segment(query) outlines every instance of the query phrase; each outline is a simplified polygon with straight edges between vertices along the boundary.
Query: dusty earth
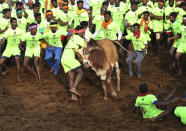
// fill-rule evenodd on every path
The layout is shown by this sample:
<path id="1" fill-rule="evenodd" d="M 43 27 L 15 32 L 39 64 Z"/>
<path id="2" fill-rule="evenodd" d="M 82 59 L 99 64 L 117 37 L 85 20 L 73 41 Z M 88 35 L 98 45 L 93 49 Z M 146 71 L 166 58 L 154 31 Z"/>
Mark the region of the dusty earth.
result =
<path id="1" fill-rule="evenodd" d="M 117 97 L 113 98 L 110 94 L 107 101 L 103 100 L 103 92 L 97 79 L 92 71 L 86 70 L 85 75 L 78 88 L 79 92 L 83 95 L 80 102 L 70 102 L 70 95 L 68 91 L 68 79 L 61 70 L 59 75 L 57 77 L 50 73 L 48 68 L 42 68 L 42 81 L 41 86 L 38 90 L 35 83 L 35 79 L 23 71 L 22 75 L 23 83 L 17 83 L 15 66 L 10 66 L 10 72 L 5 76 L 0 78 L 1 80 L 0 86 L 6 90 L 0 94 L 0 131 L 24 131 L 42 131 L 46 130 L 55 131 L 102 131 L 106 130 L 110 131 L 129 130 L 166 131 L 164 130 L 173 131 L 185 131 L 186 127 L 181 124 L 179 119 L 173 116 L 168 117 L 161 121 L 154 123 L 142 119 L 142 116 L 140 111 L 135 114 L 131 112 L 138 93 L 138 84 L 146 82 L 149 86 L 149 88 L 152 93 L 156 93 L 159 91 L 158 84 L 160 84 L 164 91 L 160 100 L 161 100 L 180 82 L 176 95 L 183 98 L 186 84 L 185 78 L 186 74 L 184 74 L 184 77 L 177 76 L 175 70 L 168 70 L 170 60 L 167 52 L 163 52 L 160 56 L 154 55 L 148 55 L 143 62 L 143 77 L 139 79 L 135 77 L 131 78 L 127 76 L 127 69 L 123 56 L 121 60 L 121 92 L 119 92 Z M 184 62 L 182 67 L 185 67 Z"/>

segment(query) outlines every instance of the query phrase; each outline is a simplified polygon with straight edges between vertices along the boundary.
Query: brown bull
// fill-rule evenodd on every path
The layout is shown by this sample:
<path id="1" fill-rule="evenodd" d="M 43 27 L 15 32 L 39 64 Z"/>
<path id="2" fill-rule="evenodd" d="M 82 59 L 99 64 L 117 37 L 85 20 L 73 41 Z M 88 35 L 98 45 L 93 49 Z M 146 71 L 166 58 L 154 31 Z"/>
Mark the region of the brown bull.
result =
<path id="1" fill-rule="evenodd" d="M 85 48 L 80 49 L 79 52 L 82 58 L 84 66 L 86 67 L 90 67 L 96 72 L 97 76 L 99 76 L 102 81 L 102 87 L 104 91 L 104 99 L 107 99 L 107 88 L 106 90 L 107 85 L 111 87 L 112 92 L 112 96 L 116 96 L 116 92 L 114 88 L 113 87 L 111 79 L 112 71 L 115 70 L 117 79 L 117 90 L 120 91 L 120 72 L 118 62 L 118 54 L 116 46 L 113 43 L 113 41 L 107 39 L 96 41 L 92 39 L 87 43 L 87 47 Z"/>

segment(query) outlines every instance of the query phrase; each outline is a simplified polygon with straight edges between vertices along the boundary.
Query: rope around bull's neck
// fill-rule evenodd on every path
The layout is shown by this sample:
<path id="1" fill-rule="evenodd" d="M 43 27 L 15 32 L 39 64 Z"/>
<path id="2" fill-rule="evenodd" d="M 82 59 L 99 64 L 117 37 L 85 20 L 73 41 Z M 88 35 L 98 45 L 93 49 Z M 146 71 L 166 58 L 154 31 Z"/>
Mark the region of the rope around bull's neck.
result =
<path id="1" fill-rule="evenodd" d="M 122 49 L 128 53 L 131 53 L 117 41 L 113 41 L 113 42 L 118 44 Z"/>

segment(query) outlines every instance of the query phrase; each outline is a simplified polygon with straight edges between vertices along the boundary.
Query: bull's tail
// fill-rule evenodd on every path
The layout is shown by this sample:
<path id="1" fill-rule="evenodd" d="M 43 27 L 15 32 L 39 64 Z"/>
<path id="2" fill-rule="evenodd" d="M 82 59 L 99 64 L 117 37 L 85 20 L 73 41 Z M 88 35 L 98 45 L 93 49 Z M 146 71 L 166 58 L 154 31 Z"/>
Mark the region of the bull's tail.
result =
<path id="1" fill-rule="evenodd" d="M 114 41 L 112 42 L 118 45 L 125 51 L 128 53 L 131 53 L 117 41 Z"/>

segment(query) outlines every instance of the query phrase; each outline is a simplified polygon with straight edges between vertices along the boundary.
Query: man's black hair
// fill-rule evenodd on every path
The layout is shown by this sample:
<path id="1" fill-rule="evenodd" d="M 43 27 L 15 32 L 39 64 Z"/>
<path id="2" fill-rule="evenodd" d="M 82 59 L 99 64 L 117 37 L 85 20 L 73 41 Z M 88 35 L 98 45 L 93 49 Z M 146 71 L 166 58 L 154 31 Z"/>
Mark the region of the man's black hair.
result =
<path id="1" fill-rule="evenodd" d="M 138 3 L 139 2 L 135 1 L 130 4 L 132 5 L 138 5 Z"/>
<path id="2" fill-rule="evenodd" d="M 41 13 L 35 13 L 34 16 L 35 18 L 39 16 L 41 17 Z"/>
<path id="3" fill-rule="evenodd" d="M 107 11 L 103 14 L 106 15 L 112 16 L 111 15 L 111 11 Z"/>
<path id="4" fill-rule="evenodd" d="M 50 25 L 52 25 L 59 24 L 57 22 L 51 22 Z"/>
<path id="5" fill-rule="evenodd" d="M 83 3 L 81 4 L 85 3 L 81 0 L 80 0 L 78 1 L 77 2 L 77 6 L 79 3 Z"/>
<path id="6" fill-rule="evenodd" d="M 14 20 L 18 20 L 14 17 L 12 17 L 10 18 L 10 22 L 11 24 Z"/>
<path id="7" fill-rule="evenodd" d="M 87 27 L 88 26 L 88 22 L 87 21 L 83 21 L 79 24 L 84 27 L 86 26 Z"/>
<path id="8" fill-rule="evenodd" d="M 140 27 L 141 26 L 137 23 L 136 23 L 132 26 L 135 27 L 133 26 L 138 26 L 139 29 Z"/>
<path id="9" fill-rule="evenodd" d="M 82 26 L 78 26 L 74 29 L 77 30 L 81 30 L 85 28 Z"/>
<path id="10" fill-rule="evenodd" d="M 139 91 L 142 93 L 147 93 L 148 91 L 148 87 L 146 83 L 142 83 L 144 84 L 140 84 L 139 87 Z"/>
<path id="11" fill-rule="evenodd" d="M 110 4 L 106 1 L 105 0 L 102 4 L 102 6 L 104 5 L 108 5 Z"/>
<path id="12" fill-rule="evenodd" d="M 149 11 L 144 11 L 143 14 L 148 14 L 149 15 L 150 14 Z"/>
<path id="13" fill-rule="evenodd" d="M 18 5 L 22 6 L 22 3 L 20 2 L 16 2 L 16 6 L 20 6 Z"/>
<path id="14" fill-rule="evenodd" d="M 170 16 L 172 16 L 176 18 L 177 16 L 177 12 L 172 12 L 171 14 L 170 12 Z"/>
<path id="15" fill-rule="evenodd" d="M 5 14 L 8 12 L 10 12 L 12 11 L 8 8 L 6 8 L 2 10 L 2 13 Z"/>

